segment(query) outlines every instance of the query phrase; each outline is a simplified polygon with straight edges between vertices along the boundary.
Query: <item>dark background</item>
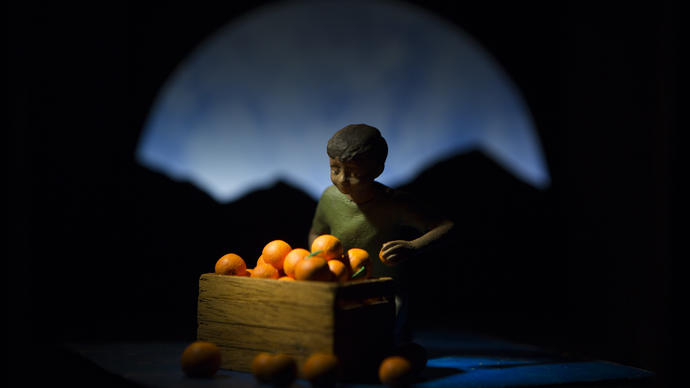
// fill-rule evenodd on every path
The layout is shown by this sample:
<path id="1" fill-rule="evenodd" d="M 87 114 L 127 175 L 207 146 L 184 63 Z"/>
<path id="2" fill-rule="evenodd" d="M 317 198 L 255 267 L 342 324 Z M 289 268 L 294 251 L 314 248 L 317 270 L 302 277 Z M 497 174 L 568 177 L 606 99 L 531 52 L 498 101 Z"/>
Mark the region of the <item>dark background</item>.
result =
<path id="1" fill-rule="evenodd" d="M 518 181 L 480 153 L 461 154 L 431 167 L 404 187 L 442 207 L 457 223 L 452 245 L 431 254 L 416 276 L 412 321 L 417 328 L 451 327 L 539 345 L 558 351 L 619 362 L 658 372 L 660 387 L 673 381 L 675 236 L 675 190 L 677 182 L 676 95 L 679 11 L 674 2 L 525 2 L 489 1 L 464 3 L 431 1 L 415 3 L 458 25 L 484 46 L 505 69 L 522 92 L 535 119 L 553 181 L 550 188 L 540 191 Z M 304 247 L 315 202 L 299 190 L 281 183 L 223 206 L 189 184 L 177 182 L 138 166 L 132 157 L 150 106 L 164 81 L 194 47 L 221 26 L 255 7 L 256 2 L 119 2 L 91 4 L 27 3 L 14 1 L 8 6 L 9 127 L 5 132 L 9 170 L 7 190 L 8 252 L 5 262 L 7 342 L 20 365 L 36 365 L 51 345 L 67 341 L 192 340 L 195 334 L 196 290 L 199 274 L 212 271 L 216 259 L 230 250 L 242 254 L 252 265 L 264 243 L 277 237 Z"/>

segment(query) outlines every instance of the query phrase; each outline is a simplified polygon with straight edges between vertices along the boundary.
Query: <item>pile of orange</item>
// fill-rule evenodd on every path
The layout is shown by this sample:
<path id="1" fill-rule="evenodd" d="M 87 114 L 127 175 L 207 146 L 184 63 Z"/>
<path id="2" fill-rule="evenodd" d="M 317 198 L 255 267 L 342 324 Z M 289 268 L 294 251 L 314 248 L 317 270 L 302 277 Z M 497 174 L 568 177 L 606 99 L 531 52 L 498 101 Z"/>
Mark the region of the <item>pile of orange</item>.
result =
<path id="1" fill-rule="evenodd" d="M 371 265 L 369 254 L 364 249 L 356 248 L 348 249 L 346 253 L 341 242 L 336 236 L 325 234 L 317 237 L 312 243 L 311 250 L 300 248 L 292 248 L 289 243 L 282 240 L 273 240 L 264 246 L 254 268 L 248 268 L 242 257 L 234 253 L 225 254 L 216 262 L 215 270 L 217 274 L 292 281 L 297 280 L 333 281 L 342 282 L 367 279 L 371 276 Z"/>
<path id="2" fill-rule="evenodd" d="M 248 268 L 243 258 L 235 253 L 224 254 L 216 263 L 215 272 L 222 275 L 239 276 L 287 281 L 312 281 L 343 282 L 370 279 L 372 269 L 370 256 L 366 250 L 358 248 L 345 249 L 341 241 L 335 235 L 323 234 L 314 239 L 309 249 L 293 247 L 284 240 L 274 240 L 267 243 L 260 252 L 254 268 Z M 314 353 L 300 365 L 294 357 L 286 354 L 259 353 L 252 361 L 251 370 L 258 382 L 277 386 L 288 386 L 299 377 L 309 381 L 313 387 L 334 387 L 342 372 L 338 358 L 334 354 Z M 416 344 L 408 344 L 389 354 L 379 362 L 377 371 L 380 382 L 391 387 L 401 387 L 414 383 L 426 365 L 427 357 L 425 349 Z M 200 349 L 183 357 L 183 368 L 189 376 L 210 376 L 217 370 L 219 361 L 216 350 L 204 343 Z"/>

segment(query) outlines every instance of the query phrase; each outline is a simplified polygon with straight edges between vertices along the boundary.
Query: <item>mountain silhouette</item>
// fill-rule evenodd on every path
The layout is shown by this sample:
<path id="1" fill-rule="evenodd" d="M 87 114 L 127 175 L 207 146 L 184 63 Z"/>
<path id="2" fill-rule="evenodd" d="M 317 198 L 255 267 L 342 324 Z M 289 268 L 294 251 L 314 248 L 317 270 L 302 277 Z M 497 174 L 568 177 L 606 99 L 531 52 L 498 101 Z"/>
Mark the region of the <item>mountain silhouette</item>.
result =
<path id="1" fill-rule="evenodd" d="M 100 195 L 84 195 L 71 218 L 71 230 L 53 231 L 50 242 L 71 253 L 67 264 L 57 270 L 62 276 L 45 276 L 45 282 L 53 285 L 63 303 L 58 310 L 68 312 L 63 326 L 54 329 L 68 338 L 188 338 L 195 337 L 198 279 L 201 274 L 213 271 L 216 260 L 225 253 L 234 252 L 242 256 L 250 267 L 254 266 L 265 243 L 275 239 L 285 240 L 294 247 L 307 247 L 307 236 L 317 201 L 300 189 L 281 181 L 254 191 L 231 203 L 219 203 L 191 183 L 175 180 L 132 162 L 119 166 L 116 183 L 107 183 L 120 190 L 103 190 L 101 179 L 89 174 L 82 176 L 81 188 Z M 464 313 L 522 309 L 536 312 L 552 299 L 559 298 L 558 273 L 562 270 L 550 256 L 550 249 L 558 240 L 549 226 L 549 194 L 525 184 L 480 152 L 473 151 L 448 158 L 426 168 L 411 181 L 399 187 L 442 211 L 457 223 L 449 242 L 426 257 L 413 284 L 413 299 L 419 308 L 415 321 L 421 326 L 438 318 L 437 302 L 444 304 L 443 316 L 449 320 L 463 321 Z M 546 270 L 551 276 L 541 276 Z"/>
<path id="2" fill-rule="evenodd" d="M 308 231 L 316 204 L 314 200 L 301 190 L 279 181 L 268 187 L 254 191 L 231 203 L 225 204 L 219 203 L 191 183 L 172 180 L 163 175 L 137 165 L 133 167 L 137 190 L 130 207 L 134 208 L 132 230 L 132 250 L 138 253 L 138 274 L 132 274 L 138 286 L 163 303 L 160 309 L 140 304 L 138 312 L 148 315 L 148 322 L 159 322 L 165 316 L 176 324 L 169 325 L 159 336 L 195 336 L 196 318 L 196 303 L 199 276 L 204 273 L 213 272 L 215 263 L 223 254 L 231 252 L 241 255 L 250 267 L 254 267 L 265 243 L 275 239 L 282 239 L 297 247 L 306 247 Z M 155 326 L 149 331 L 159 331 Z"/>

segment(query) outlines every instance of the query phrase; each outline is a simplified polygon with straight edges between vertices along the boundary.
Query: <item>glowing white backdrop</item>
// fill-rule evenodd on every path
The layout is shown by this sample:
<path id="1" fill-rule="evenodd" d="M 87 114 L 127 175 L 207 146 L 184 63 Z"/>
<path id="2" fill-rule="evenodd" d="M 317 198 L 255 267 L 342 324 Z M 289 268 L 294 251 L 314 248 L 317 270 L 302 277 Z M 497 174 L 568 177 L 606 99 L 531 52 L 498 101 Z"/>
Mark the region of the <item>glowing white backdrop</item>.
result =
<path id="1" fill-rule="evenodd" d="M 221 202 L 231 201 L 248 192 L 281 179 L 300 187 L 316 199 L 329 184 L 326 142 L 335 131 L 350 123 L 365 123 L 379 127 L 389 144 L 389 158 L 381 182 L 393 186 L 406 182 L 431 162 L 477 147 L 520 178 L 539 188 L 549 184 L 549 176 L 540 143 L 528 110 L 516 88 L 492 58 L 468 35 L 436 16 L 416 7 L 387 2 L 311 2 L 281 3 L 259 8 L 228 24 L 202 43 L 178 68 L 162 88 L 145 127 L 137 151 L 138 161 L 147 167 L 195 184 Z"/>

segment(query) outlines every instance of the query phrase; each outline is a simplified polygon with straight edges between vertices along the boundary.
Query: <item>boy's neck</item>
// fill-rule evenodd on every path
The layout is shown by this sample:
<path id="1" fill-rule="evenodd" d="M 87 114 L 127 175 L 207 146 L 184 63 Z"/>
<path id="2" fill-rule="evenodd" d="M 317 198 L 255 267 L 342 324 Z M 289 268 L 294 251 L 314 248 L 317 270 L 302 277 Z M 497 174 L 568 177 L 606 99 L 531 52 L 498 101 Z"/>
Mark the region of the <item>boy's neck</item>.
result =
<path id="1" fill-rule="evenodd" d="M 345 194 L 346 197 L 353 202 L 358 205 L 362 205 L 371 201 L 376 198 L 379 190 L 378 189 L 379 184 L 375 181 L 369 186 L 368 190 L 356 193 Z"/>

